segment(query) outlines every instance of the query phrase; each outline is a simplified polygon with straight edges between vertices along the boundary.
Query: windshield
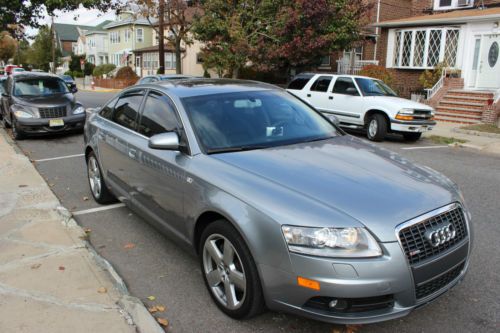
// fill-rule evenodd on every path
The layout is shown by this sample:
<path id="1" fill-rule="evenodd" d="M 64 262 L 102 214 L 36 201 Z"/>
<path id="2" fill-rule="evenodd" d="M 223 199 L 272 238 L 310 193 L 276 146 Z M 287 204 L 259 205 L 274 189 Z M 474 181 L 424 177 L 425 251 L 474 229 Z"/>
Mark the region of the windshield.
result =
<path id="1" fill-rule="evenodd" d="M 73 78 L 71 76 L 67 75 L 63 75 L 62 78 L 66 81 L 73 81 Z"/>
<path id="2" fill-rule="evenodd" d="M 20 80 L 15 82 L 14 89 L 14 96 L 31 96 L 50 95 L 62 93 L 69 93 L 68 89 L 65 83 L 61 79 L 55 78 L 38 78 L 34 79 L 26 79 Z"/>
<path id="3" fill-rule="evenodd" d="M 13 68 L 13 70 L 11 71 L 16 72 L 22 72 L 26 71 L 22 68 Z"/>
<path id="4" fill-rule="evenodd" d="M 198 139 L 208 154 L 213 153 L 248 150 L 328 139 L 339 134 L 335 127 L 317 112 L 291 95 L 276 91 L 252 91 L 209 95 L 184 98 L 182 100 Z"/>
<path id="5" fill-rule="evenodd" d="M 366 78 L 355 78 L 356 81 L 364 96 L 397 96 L 397 94 L 388 86 L 383 82 L 379 80 L 370 79 Z"/>

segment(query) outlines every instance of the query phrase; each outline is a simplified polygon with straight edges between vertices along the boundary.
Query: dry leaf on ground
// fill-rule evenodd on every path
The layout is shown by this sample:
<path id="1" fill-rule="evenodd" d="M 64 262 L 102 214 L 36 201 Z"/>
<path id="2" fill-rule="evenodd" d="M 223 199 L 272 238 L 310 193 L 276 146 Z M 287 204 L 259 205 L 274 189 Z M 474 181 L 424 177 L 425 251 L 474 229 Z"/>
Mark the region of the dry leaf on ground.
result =
<path id="1" fill-rule="evenodd" d="M 102 294 L 107 293 L 107 289 L 104 287 L 100 287 L 97 291 Z"/>
<path id="2" fill-rule="evenodd" d="M 86 196 L 84 196 L 83 199 L 83 201 L 87 201 L 90 199 Z M 69 188 L 68 187 L 68 189 L 69 189 Z"/>
<path id="3" fill-rule="evenodd" d="M 164 312 L 166 309 L 166 307 L 162 305 L 157 305 L 156 308 L 158 312 Z"/>
<path id="4" fill-rule="evenodd" d="M 39 263 L 35 264 L 34 263 L 31 267 L 31 269 L 37 269 L 42 266 L 41 265 L 40 263 Z"/>
<path id="5" fill-rule="evenodd" d="M 59 266 L 59 268 L 57 268 L 61 271 L 64 271 L 65 269 L 65 267 L 63 266 Z"/>
<path id="6" fill-rule="evenodd" d="M 154 296 L 148 296 L 147 299 L 151 301 L 153 301 L 157 298 Z"/>
<path id="7" fill-rule="evenodd" d="M 91 228 L 86 228 L 85 227 L 84 232 L 88 234 L 89 233 L 91 232 Z"/>
<path id="8" fill-rule="evenodd" d="M 165 327 L 167 327 L 169 323 L 167 319 L 161 318 L 157 318 L 158 323 L 161 323 L 159 324 Z"/>
<path id="9" fill-rule="evenodd" d="M 154 307 L 149 307 L 148 310 L 150 313 L 156 313 L 158 310 L 156 306 L 152 306 Z"/>
<path id="10" fill-rule="evenodd" d="M 346 325 L 346 333 L 355 333 L 359 331 L 361 329 L 362 325 Z"/>
<path id="11" fill-rule="evenodd" d="M 20 188 L 23 188 L 28 186 L 29 185 L 22 184 L 17 186 Z"/>
<path id="12" fill-rule="evenodd" d="M 133 243 L 128 243 L 124 245 L 124 249 L 131 249 L 135 248 L 136 245 Z"/>

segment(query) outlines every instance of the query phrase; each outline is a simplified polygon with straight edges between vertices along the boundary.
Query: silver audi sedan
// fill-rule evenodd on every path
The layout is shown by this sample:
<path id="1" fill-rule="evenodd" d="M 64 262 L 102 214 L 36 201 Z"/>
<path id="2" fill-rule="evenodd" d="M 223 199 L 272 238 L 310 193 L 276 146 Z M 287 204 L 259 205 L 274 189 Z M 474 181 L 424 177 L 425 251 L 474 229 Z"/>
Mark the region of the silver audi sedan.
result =
<path id="1" fill-rule="evenodd" d="M 345 134 L 334 122 L 307 104 L 275 86 L 249 81 L 192 79 L 133 86 L 123 91 L 100 109 L 90 110 L 85 128 L 85 150 L 90 188 L 96 201 L 102 204 L 120 200 L 168 236 L 198 256 L 205 283 L 216 305 L 232 318 L 250 318 L 267 308 L 334 323 L 370 323 L 401 317 L 440 296 L 461 281 L 467 269 L 471 249 L 472 229 L 469 214 L 460 191 L 452 181 L 429 168 L 416 165 L 394 153 Z"/>

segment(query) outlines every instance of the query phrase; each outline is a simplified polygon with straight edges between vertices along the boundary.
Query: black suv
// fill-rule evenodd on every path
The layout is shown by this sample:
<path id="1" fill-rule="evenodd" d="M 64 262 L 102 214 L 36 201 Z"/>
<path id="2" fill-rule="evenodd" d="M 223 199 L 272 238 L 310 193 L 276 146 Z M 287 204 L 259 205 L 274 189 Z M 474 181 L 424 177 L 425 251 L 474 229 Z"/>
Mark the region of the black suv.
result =
<path id="1" fill-rule="evenodd" d="M 10 76 L 4 85 L 5 89 L 1 97 L 2 107 L 0 111 L 2 112 L 4 126 L 13 128 L 14 139 L 21 139 L 27 135 L 32 135 L 48 133 L 83 130 L 86 116 L 85 110 L 81 104 L 75 101 L 75 97 L 69 90 L 64 80 L 57 76 L 45 73 L 23 73 Z"/>

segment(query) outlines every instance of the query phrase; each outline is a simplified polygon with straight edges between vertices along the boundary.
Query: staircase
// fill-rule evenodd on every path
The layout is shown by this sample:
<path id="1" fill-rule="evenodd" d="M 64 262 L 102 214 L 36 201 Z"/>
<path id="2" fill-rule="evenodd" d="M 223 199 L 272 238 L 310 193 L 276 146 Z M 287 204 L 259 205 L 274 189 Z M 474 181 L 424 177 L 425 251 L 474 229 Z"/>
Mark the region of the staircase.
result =
<path id="1" fill-rule="evenodd" d="M 449 89 L 439 101 L 436 108 L 436 114 L 435 119 L 439 121 L 468 124 L 475 124 L 481 122 L 483 111 L 486 110 L 493 97 L 493 93 L 486 91 L 474 91 L 458 89 Z"/>

